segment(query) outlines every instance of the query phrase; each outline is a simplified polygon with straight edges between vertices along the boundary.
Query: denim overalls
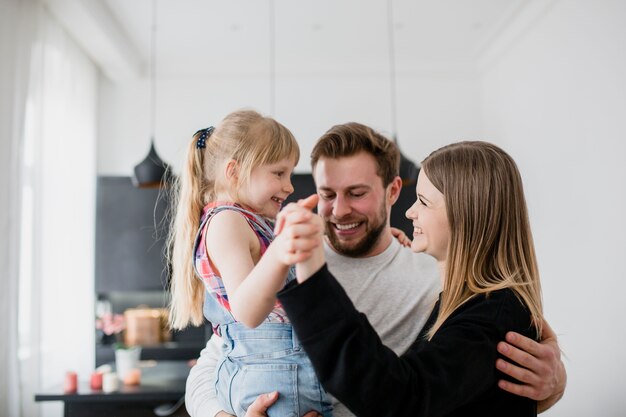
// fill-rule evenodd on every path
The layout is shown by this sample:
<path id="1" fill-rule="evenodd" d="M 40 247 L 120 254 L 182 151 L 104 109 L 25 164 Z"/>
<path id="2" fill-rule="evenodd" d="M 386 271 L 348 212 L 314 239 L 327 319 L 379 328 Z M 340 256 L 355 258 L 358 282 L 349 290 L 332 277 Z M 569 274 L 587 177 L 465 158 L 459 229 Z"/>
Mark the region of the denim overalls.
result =
<path id="1" fill-rule="evenodd" d="M 313 367 L 303 350 L 289 322 L 281 322 L 280 316 L 273 321 L 269 318 L 256 328 L 251 329 L 236 321 L 224 303 L 219 301 L 215 291 L 198 268 L 198 255 L 194 260 L 194 268 L 203 281 L 205 289 L 204 315 L 212 324 L 216 333 L 222 337 L 225 345 L 222 355 L 216 366 L 215 388 L 219 402 L 224 411 L 239 417 L 243 417 L 250 404 L 261 394 L 278 391 L 279 399 L 268 411 L 269 417 L 299 417 L 312 410 L 316 410 L 325 417 L 333 416 L 329 397 L 324 391 L 316 377 Z M 234 210 L 240 212 L 246 219 L 257 235 L 266 242 L 271 242 L 274 237 L 272 229 L 263 218 L 237 206 L 221 205 L 214 208 L 203 218 L 196 240 L 194 254 L 200 249 L 206 252 L 204 245 L 200 245 L 204 236 L 203 232 L 212 216 L 223 210 Z M 286 282 L 296 278 L 292 267 Z"/>

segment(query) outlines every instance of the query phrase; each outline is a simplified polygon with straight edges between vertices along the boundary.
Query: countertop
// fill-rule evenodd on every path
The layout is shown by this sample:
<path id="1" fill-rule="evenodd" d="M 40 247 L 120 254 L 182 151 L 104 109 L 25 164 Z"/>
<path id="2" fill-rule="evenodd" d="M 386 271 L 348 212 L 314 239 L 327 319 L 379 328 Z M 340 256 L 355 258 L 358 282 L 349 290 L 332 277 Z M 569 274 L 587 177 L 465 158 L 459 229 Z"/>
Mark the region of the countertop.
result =
<path id="1" fill-rule="evenodd" d="M 49 389 L 35 394 L 35 401 L 91 402 L 175 402 L 184 396 L 186 379 L 190 369 L 186 361 L 141 361 L 140 368 L 142 373 L 140 385 L 132 386 L 125 385 L 120 381 L 119 390 L 109 393 L 105 393 L 101 390 L 92 390 L 89 385 L 89 375 L 79 375 L 78 389 L 76 393 L 64 393 L 62 383 Z"/>

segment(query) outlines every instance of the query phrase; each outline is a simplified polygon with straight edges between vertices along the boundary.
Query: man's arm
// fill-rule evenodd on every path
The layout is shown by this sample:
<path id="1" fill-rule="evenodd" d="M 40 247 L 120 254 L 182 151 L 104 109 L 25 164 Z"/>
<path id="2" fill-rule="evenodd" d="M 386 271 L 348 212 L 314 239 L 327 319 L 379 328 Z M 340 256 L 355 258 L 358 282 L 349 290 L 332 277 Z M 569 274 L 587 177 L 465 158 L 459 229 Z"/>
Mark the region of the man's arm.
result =
<path id="1" fill-rule="evenodd" d="M 512 331 L 506 334 L 506 342 L 500 342 L 497 347 L 498 352 L 517 364 L 498 359 L 496 363 L 497 369 L 519 381 L 520 385 L 509 381 L 500 380 L 498 384 L 503 390 L 538 401 L 538 412 L 540 413 L 552 407 L 563 396 L 567 380 L 567 374 L 562 360 L 556 334 L 544 320 L 541 344 Z"/>
<path id="2" fill-rule="evenodd" d="M 205 417 L 228 416 L 222 410 L 217 399 L 215 388 L 215 368 L 218 361 L 221 356 L 223 342 L 219 336 L 213 335 L 207 343 L 206 347 L 202 350 L 197 362 L 191 369 L 186 382 L 185 402 L 186 408 L 191 417 Z"/>

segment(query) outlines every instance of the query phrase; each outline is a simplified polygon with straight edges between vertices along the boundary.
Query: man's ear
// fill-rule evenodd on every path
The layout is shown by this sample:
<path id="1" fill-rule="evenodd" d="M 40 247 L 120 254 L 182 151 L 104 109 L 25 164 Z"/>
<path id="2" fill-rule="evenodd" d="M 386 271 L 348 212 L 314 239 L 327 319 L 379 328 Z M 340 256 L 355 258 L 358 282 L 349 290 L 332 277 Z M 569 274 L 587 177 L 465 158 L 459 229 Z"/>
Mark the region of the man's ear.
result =
<path id="1" fill-rule="evenodd" d="M 239 162 L 234 159 L 230 159 L 225 166 L 224 170 L 225 178 L 230 182 L 237 182 L 239 178 Z"/>
<path id="2" fill-rule="evenodd" d="M 398 176 L 396 176 L 388 186 L 387 188 L 388 192 L 388 196 L 387 196 L 389 205 L 393 205 L 398 200 L 402 187 L 402 179 Z"/>

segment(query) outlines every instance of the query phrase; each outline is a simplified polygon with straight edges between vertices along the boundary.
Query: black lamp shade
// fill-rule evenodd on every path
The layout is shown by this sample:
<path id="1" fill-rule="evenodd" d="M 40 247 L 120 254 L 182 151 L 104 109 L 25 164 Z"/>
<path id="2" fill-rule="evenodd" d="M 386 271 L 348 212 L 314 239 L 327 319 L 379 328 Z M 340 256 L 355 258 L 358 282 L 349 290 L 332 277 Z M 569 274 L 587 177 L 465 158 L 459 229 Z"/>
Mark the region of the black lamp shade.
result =
<path id="1" fill-rule="evenodd" d="M 419 172 L 419 168 L 414 162 L 409 159 L 402 153 L 400 155 L 400 165 L 399 174 L 403 181 L 403 185 L 414 184 L 417 180 Z"/>
<path id="2" fill-rule="evenodd" d="M 149 153 L 144 160 L 134 167 L 134 174 L 132 181 L 135 186 L 139 188 L 156 188 L 167 185 L 168 180 L 170 173 L 169 165 L 160 158 L 156 152 L 154 145 L 154 141 L 152 140 Z"/>
<path id="3" fill-rule="evenodd" d="M 407 236 L 411 236 L 413 232 L 413 226 L 411 221 L 406 218 L 406 212 L 415 202 L 417 198 L 416 189 L 416 183 L 420 168 L 416 164 L 401 153 L 400 170 L 400 176 L 402 180 L 402 187 L 398 199 L 391 209 L 391 225 L 404 231 Z"/>

